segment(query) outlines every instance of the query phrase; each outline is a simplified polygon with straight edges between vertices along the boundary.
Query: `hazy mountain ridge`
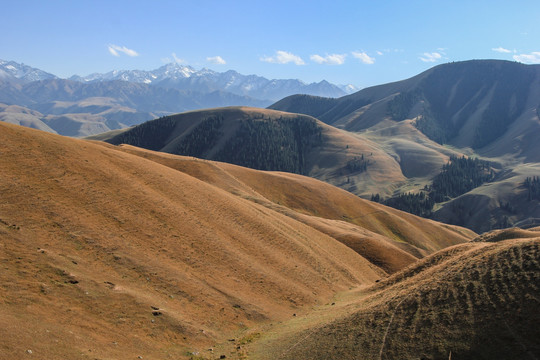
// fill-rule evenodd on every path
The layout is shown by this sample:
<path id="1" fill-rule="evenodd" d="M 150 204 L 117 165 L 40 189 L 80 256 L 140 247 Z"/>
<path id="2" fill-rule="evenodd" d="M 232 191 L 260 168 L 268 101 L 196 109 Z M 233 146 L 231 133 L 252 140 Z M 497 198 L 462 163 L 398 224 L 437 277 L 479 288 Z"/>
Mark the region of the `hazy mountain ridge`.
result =
<path id="1" fill-rule="evenodd" d="M 1 117 L 2 121 L 18 124 L 70 136 L 87 136 L 136 124 L 164 115 L 197 109 L 236 105 L 262 107 L 266 106 L 274 100 L 293 93 L 303 92 L 328 96 L 339 96 L 346 94 L 340 88 L 325 81 L 318 83 L 306 84 L 298 80 L 270 80 L 254 75 L 245 76 L 231 70 L 223 73 L 219 73 L 208 69 L 196 70 L 191 67 L 171 63 L 152 71 L 129 70 L 121 71 L 116 70 L 105 74 L 92 74 L 86 77 L 74 76 L 69 79 L 61 79 L 56 76 L 26 65 L 0 60 L 0 103 L 22 107 L 27 114 L 23 116 L 12 107 L 9 112 L 4 111 Z M 60 102 L 71 102 L 70 105 L 55 106 Z M 40 114 L 27 115 L 36 109 Z M 82 105 L 89 102 L 95 104 L 91 106 Z M 52 113 L 47 112 L 54 108 Z"/>
<path id="2" fill-rule="evenodd" d="M 270 107 L 308 114 L 347 131 L 333 141 L 323 166 L 313 165 L 305 173 L 366 198 L 377 194 L 382 200 L 408 193 L 416 194 L 432 184 L 433 180 L 452 156 L 459 157 L 464 155 L 481 158 L 491 163 L 495 174 L 491 181 L 456 198 L 436 205 L 432 210 L 434 218 L 450 223 L 466 226 L 479 232 L 514 224 L 528 224 L 533 219 L 540 218 L 540 207 L 536 200 L 527 200 L 523 184 L 526 178 L 540 175 L 540 120 L 538 116 L 540 105 L 540 67 L 502 61 L 481 60 L 439 65 L 410 79 L 368 88 L 342 98 L 328 98 L 305 95 L 287 97 Z M 2 107 L 1 120 L 73 136 L 92 134 L 133 125 L 148 119 L 213 103 L 221 106 L 233 103 L 249 103 L 250 99 L 224 92 L 215 92 L 207 95 L 119 80 L 90 82 L 86 83 L 59 79 L 50 79 L 25 84 L 1 82 L 3 102 L 26 104 L 28 108 L 13 106 Z M 186 79 L 203 79 L 194 75 L 195 71 L 173 65 L 163 67 L 162 72 Z M 300 166 L 298 160 L 304 156 L 294 151 L 298 157 L 286 167 L 270 166 L 275 170 L 289 171 Z M 463 216 L 463 208 L 476 208 L 474 215 Z M 277 141 L 265 140 L 269 147 L 277 149 Z M 223 157 L 218 160 L 240 163 L 238 159 Z M 231 137 L 225 137 L 216 145 L 223 146 Z M 242 165 L 257 167 L 260 160 Z M 219 149 L 208 146 L 214 156 Z M 205 157 L 209 154 L 195 153 L 189 154 Z M 47 101 L 51 96 L 61 100 Z M 249 156 L 258 153 L 258 146 Z M 286 147 L 297 146 L 290 141 Z M 41 103 L 33 103 L 35 97 Z M 215 116 L 220 111 L 212 110 Z"/>
<path id="3" fill-rule="evenodd" d="M 163 87 L 194 91 L 205 93 L 220 90 L 243 96 L 248 96 L 255 99 L 270 100 L 274 101 L 289 95 L 303 93 L 321 96 L 340 97 L 351 91 L 350 87 L 346 86 L 340 87 L 323 80 L 318 83 L 307 84 L 297 79 L 268 79 L 255 75 L 243 75 L 233 70 L 229 70 L 225 72 L 218 72 L 205 68 L 196 71 L 193 67 L 174 63 L 169 63 L 153 71 L 129 70 L 117 70 L 102 74 L 95 73 L 84 77 L 74 76 L 69 79 L 73 80 L 87 82 L 119 80 L 131 82 L 150 84 Z"/>
<path id="4" fill-rule="evenodd" d="M 420 117 L 416 123 L 417 127 L 433 140 L 461 147 L 483 148 L 492 143 L 503 135 L 511 124 L 531 108 L 535 110 L 540 106 L 540 100 L 534 100 L 539 84 L 540 65 L 526 65 L 519 63 L 495 60 L 473 60 L 440 65 L 432 68 L 412 78 L 392 83 L 367 88 L 350 95 L 337 99 L 323 99 L 302 95 L 294 95 L 281 100 L 268 108 L 279 110 L 303 113 L 314 116 L 327 123 L 351 131 L 360 131 L 368 129 L 385 119 L 400 121 Z M 479 132 L 488 132 L 490 124 L 502 131 L 482 140 L 478 140 Z M 435 136 L 433 127 L 442 132 L 441 136 Z M 428 123 L 419 125 L 420 120 Z"/>
<path id="5" fill-rule="evenodd" d="M 71 136 L 86 136 L 134 125 L 167 114 L 207 107 L 208 105 L 219 106 L 250 104 L 254 106 L 263 106 L 268 103 L 222 91 L 203 93 L 151 86 L 146 84 L 125 82 L 119 80 L 87 83 L 55 78 L 21 84 L 14 84 L 10 82 L 0 82 L 0 103 L 16 105 L 22 108 L 27 108 L 27 112 L 34 110 L 42 113 L 31 120 L 31 127 L 45 129 L 43 126 L 48 126 L 59 134 Z M 19 124 L 28 124 L 29 120 L 21 122 L 19 114 L 12 113 L 4 113 L 3 121 Z M 83 120 L 80 114 L 85 114 Z"/>

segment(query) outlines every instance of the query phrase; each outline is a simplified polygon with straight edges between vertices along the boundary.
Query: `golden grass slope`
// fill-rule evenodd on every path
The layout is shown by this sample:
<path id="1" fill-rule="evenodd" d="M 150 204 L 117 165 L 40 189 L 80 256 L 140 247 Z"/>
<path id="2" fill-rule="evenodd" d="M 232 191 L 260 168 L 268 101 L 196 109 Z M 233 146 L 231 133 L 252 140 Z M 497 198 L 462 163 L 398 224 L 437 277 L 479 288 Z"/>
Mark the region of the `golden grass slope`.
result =
<path id="1" fill-rule="evenodd" d="M 216 357 L 221 351 L 232 357 L 238 347 L 208 349 L 257 326 L 307 313 L 312 306 L 325 303 L 338 292 L 374 282 L 425 254 L 475 237 L 473 232 L 437 224 L 363 201 L 345 192 L 304 177 L 258 172 L 227 165 L 152 153 L 153 158 L 101 143 L 66 138 L 10 124 L 0 125 L 0 359 L 11 359 L 31 355 L 48 359 L 165 358 Z M 414 241 L 414 230 L 407 234 L 405 229 L 411 225 L 428 229 Z M 306 194 L 312 194 L 323 203 L 313 203 Z M 328 211 L 324 204 L 330 198 L 335 202 Z M 375 211 L 362 220 L 362 211 Z M 287 194 L 275 200 L 285 188 L 290 188 Z M 367 248 L 365 258 L 358 249 Z"/>
<path id="2" fill-rule="evenodd" d="M 149 159 L 183 172 L 226 190 L 231 193 L 278 211 L 315 228 L 347 244 L 365 257 L 367 255 L 360 250 L 359 242 L 366 246 L 366 250 L 370 248 L 369 244 L 378 243 L 385 248 L 390 246 L 394 251 L 380 250 L 378 257 L 387 261 L 398 253 L 409 252 L 407 264 L 418 258 L 451 245 L 471 239 L 475 234 L 470 230 L 438 223 L 368 201 L 363 200 L 346 191 L 311 178 L 294 174 L 277 172 L 264 172 L 245 168 L 230 164 L 170 155 L 129 146 L 121 145 L 121 150 Z M 383 269 L 389 272 L 394 272 L 404 266 Z"/>
<path id="3" fill-rule="evenodd" d="M 262 339 L 253 346 L 250 358 L 260 359 L 537 359 L 540 355 L 540 331 L 538 326 L 540 319 L 540 233 L 531 231 L 526 238 L 487 243 L 483 242 L 463 244 L 443 250 L 375 285 L 340 297 L 331 305 L 325 305 L 304 318 L 293 320 L 275 327 L 266 329 Z"/>

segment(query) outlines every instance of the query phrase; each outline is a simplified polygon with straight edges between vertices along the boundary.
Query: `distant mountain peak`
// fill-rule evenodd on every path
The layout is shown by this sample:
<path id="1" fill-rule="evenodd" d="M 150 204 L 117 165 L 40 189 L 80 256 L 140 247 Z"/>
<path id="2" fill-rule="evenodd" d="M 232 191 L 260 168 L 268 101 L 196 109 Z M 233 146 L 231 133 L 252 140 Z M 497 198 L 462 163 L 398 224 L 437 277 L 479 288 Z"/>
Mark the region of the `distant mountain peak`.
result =
<path id="1" fill-rule="evenodd" d="M 24 82 L 28 82 L 58 78 L 54 75 L 39 69 L 31 67 L 22 63 L 17 63 L 13 61 L 6 61 L 0 59 L 0 78 L 15 80 L 16 79 Z"/>
<path id="2" fill-rule="evenodd" d="M 175 62 L 171 62 L 153 71 L 148 72 L 156 74 L 156 79 L 159 79 L 161 74 L 161 77 L 175 77 L 179 76 L 187 78 L 191 76 L 197 72 L 193 67 L 186 65 L 179 64 Z"/>
<path id="3" fill-rule="evenodd" d="M 360 89 L 355 86 L 351 84 L 346 84 L 348 85 L 338 85 L 345 93 L 350 94 L 354 93 L 360 90 Z"/>

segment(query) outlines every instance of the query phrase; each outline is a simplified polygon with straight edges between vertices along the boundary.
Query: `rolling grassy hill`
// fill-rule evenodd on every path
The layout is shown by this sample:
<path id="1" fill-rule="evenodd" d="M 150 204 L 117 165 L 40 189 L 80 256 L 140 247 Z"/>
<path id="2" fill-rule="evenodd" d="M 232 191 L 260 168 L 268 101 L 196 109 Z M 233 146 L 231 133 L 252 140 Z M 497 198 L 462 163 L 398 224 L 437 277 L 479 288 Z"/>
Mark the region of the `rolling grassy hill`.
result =
<path id="1" fill-rule="evenodd" d="M 227 164 L 142 150 L 128 146 L 117 147 L 100 142 L 72 139 L 10 124 L 0 124 L 0 239 L 0 360 L 30 356 L 50 359 L 125 358 L 192 358 L 241 357 L 254 329 L 309 313 L 313 306 L 325 304 L 337 294 L 349 289 L 371 284 L 439 250 L 475 238 L 470 230 L 436 223 L 365 201 L 349 193 L 313 179 L 294 174 L 261 172 Z"/>

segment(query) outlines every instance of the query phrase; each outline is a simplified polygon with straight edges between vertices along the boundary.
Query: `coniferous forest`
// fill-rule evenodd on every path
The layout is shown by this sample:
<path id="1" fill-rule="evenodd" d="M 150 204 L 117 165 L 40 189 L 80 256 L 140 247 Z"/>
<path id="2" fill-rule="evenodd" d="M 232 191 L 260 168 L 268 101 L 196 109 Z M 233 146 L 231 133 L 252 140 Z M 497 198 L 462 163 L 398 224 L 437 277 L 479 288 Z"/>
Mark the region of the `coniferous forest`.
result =
<path id="1" fill-rule="evenodd" d="M 212 116 L 202 121 L 196 128 L 186 135 L 173 151 L 173 153 L 187 156 L 204 157 L 205 152 L 213 147 L 217 142 L 222 133 L 221 128 L 223 121 L 223 116 Z"/>
<path id="2" fill-rule="evenodd" d="M 228 162 L 243 166 L 261 170 L 267 170 L 282 171 L 305 174 L 306 170 L 306 155 L 309 149 L 322 143 L 322 135 L 320 127 L 313 120 L 297 117 L 298 118 L 273 120 L 269 119 L 254 119 L 242 120 L 240 127 L 235 136 L 230 139 L 216 155 L 215 160 Z"/>
<path id="3" fill-rule="evenodd" d="M 528 201 L 536 200 L 540 200 L 540 177 L 536 176 L 532 177 L 527 177 L 524 183 L 525 188 L 526 186 L 527 192 L 527 197 Z"/>
<path id="4" fill-rule="evenodd" d="M 489 162 L 480 160 L 476 158 L 473 159 L 464 157 L 458 157 L 452 156 L 449 163 L 443 166 L 442 170 L 434 179 L 431 187 L 430 196 L 437 202 L 441 202 L 449 200 L 465 193 L 481 185 L 494 179 L 494 173 Z"/>
<path id="5" fill-rule="evenodd" d="M 131 129 L 112 138 L 108 142 L 114 145 L 124 144 L 128 144 L 139 147 L 157 151 L 161 150 L 166 145 L 167 141 L 177 124 L 174 117 L 162 117 L 134 127 Z"/>
<path id="6" fill-rule="evenodd" d="M 489 162 L 483 160 L 452 156 L 447 164 L 443 166 L 442 170 L 434 179 L 431 185 L 421 192 L 417 194 L 408 193 L 399 195 L 382 201 L 386 205 L 424 217 L 430 217 L 434 204 L 444 202 L 461 195 L 481 185 L 494 179 L 494 173 Z M 377 201 L 381 201 L 380 196 L 377 194 L 372 196 L 372 200 Z"/>

